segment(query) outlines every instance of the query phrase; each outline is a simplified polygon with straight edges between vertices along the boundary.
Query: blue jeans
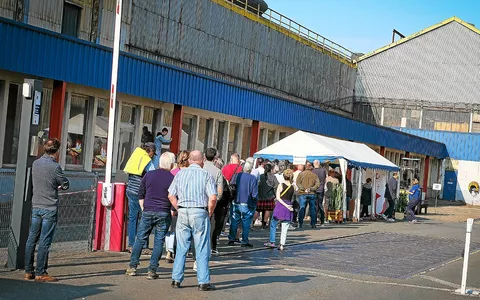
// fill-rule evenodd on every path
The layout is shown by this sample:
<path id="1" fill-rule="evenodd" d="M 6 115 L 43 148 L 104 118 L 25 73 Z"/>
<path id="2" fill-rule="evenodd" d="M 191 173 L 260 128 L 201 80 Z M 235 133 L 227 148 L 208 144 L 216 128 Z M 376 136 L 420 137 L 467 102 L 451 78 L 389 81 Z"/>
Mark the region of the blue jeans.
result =
<path id="1" fill-rule="evenodd" d="M 281 224 L 281 230 L 280 245 L 285 245 L 286 241 L 287 234 L 288 228 L 291 222 L 287 220 L 279 220 L 275 218 L 272 217 L 270 221 L 270 234 L 269 241 L 274 244 L 275 244 L 277 227 L 277 226 L 280 222 Z"/>
<path id="2" fill-rule="evenodd" d="M 141 208 L 139 203 L 138 194 L 138 193 L 127 191 L 128 205 L 128 245 L 129 247 L 133 247 L 137 233 L 137 227 L 139 216 L 141 213 Z"/>
<path id="3" fill-rule="evenodd" d="M 211 248 L 210 240 L 211 232 L 211 226 L 208 211 L 202 208 L 179 208 L 176 229 L 176 237 L 177 243 L 176 254 L 172 272 L 172 280 L 176 281 L 181 283 L 184 279 L 184 274 L 186 258 L 193 237 L 193 240 L 196 254 L 197 270 L 197 276 L 198 284 L 206 284 L 210 283 L 210 277 L 209 264 Z"/>
<path id="4" fill-rule="evenodd" d="M 297 196 L 299 197 L 300 210 L 299 211 L 298 218 L 299 226 L 302 228 L 305 215 L 305 210 L 307 202 L 308 201 L 310 212 L 311 221 L 310 222 L 312 226 L 316 224 L 316 195 L 312 194 L 305 194 Z"/>
<path id="5" fill-rule="evenodd" d="M 156 271 L 159 265 L 159 261 L 162 253 L 166 235 L 172 220 L 171 213 L 169 212 L 156 212 L 146 211 L 148 212 L 143 212 L 137 236 L 132 251 L 130 262 L 130 267 L 135 268 L 139 265 L 140 261 L 139 260 L 142 250 L 145 246 L 154 227 L 156 230 L 155 234 L 153 251 L 150 260 L 150 265 L 148 269 L 150 271 Z"/>
<path id="6" fill-rule="evenodd" d="M 242 226 L 242 244 L 249 244 L 249 236 L 250 226 L 255 213 L 255 208 L 250 208 L 245 205 L 233 204 L 232 222 L 230 228 L 229 237 L 229 241 L 235 241 L 238 227 L 241 222 Z"/>
<path id="7" fill-rule="evenodd" d="M 40 276 L 47 272 L 49 249 L 51 245 L 57 222 L 57 209 L 52 210 L 37 208 L 32 208 L 32 216 L 29 234 L 26 244 L 25 255 L 25 273 L 33 273 L 33 267 L 35 248 L 38 241 L 38 247 L 37 260 L 36 275 Z"/>

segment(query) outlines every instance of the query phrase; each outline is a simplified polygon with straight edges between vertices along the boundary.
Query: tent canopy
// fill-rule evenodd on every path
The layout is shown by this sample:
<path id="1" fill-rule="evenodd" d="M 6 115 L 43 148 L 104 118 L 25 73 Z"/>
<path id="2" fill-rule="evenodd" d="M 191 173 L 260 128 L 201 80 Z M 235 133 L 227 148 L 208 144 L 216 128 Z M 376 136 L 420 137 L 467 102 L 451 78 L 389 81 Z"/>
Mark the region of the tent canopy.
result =
<path id="1" fill-rule="evenodd" d="M 269 146 L 254 154 L 255 158 L 261 157 L 265 159 L 275 160 L 273 159 L 295 161 L 305 159 L 309 161 L 318 160 L 322 162 L 329 161 L 334 161 L 340 159 L 344 159 L 348 161 L 350 165 L 368 168 L 396 171 L 400 168 L 364 144 L 345 141 L 305 132 L 301 131 L 297 132 Z"/>

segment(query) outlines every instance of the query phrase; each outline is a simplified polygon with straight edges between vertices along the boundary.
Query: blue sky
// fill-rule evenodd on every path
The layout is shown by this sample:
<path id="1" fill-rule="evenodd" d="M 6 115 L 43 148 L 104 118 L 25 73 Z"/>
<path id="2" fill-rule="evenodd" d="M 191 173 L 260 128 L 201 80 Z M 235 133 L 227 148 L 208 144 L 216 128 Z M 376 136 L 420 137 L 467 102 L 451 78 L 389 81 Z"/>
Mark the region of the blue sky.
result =
<path id="1" fill-rule="evenodd" d="M 304 26 L 355 52 L 367 53 L 389 44 L 392 36 L 392 29 L 396 29 L 406 36 L 419 31 L 453 16 L 459 17 L 464 21 L 475 24 L 480 29 L 480 0 L 338 0 L 266 0 L 269 7 L 298 22 Z"/>

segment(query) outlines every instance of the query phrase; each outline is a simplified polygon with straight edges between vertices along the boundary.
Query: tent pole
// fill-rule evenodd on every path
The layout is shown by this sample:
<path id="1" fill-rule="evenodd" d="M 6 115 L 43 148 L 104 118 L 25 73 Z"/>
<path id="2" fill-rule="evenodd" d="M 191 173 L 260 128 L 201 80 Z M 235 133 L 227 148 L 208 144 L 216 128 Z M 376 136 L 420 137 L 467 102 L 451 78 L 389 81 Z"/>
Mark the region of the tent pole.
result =
<path id="1" fill-rule="evenodd" d="M 346 177 L 347 167 L 348 169 L 347 161 L 344 159 L 341 160 L 341 165 L 343 168 L 341 166 L 342 175 L 342 180 L 343 194 L 342 198 L 343 196 L 343 223 L 346 223 L 346 212 L 347 208 L 346 197 Z"/>
<path id="2" fill-rule="evenodd" d="M 372 214 L 371 212 L 371 214 L 372 219 L 375 215 L 376 217 L 376 204 L 375 206 L 376 198 L 376 169 L 373 169 L 373 175 L 372 182 L 373 180 L 372 189 L 371 207 Z"/>
<path id="3" fill-rule="evenodd" d="M 355 202 L 356 211 L 355 212 L 355 216 L 357 220 L 357 223 L 360 219 L 360 210 L 361 202 L 362 184 L 362 174 L 363 172 L 361 167 L 358 168 L 360 169 L 355 172 L 358 173 L 357 178 L 357 184 L 358 182 L 357 189 L 357 198 Z"/>

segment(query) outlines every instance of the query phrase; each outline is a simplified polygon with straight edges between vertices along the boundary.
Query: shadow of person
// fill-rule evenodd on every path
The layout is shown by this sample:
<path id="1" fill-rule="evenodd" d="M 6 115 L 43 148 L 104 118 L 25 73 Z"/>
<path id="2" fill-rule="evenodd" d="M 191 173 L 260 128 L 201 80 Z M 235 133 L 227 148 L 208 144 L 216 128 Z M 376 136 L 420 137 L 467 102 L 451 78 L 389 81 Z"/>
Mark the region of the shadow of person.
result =
<path id="1" fill-rule="evenodd" d="M 60 283 L 51 284 L 39 283 L 32 281 L 26 281 L 22 279 L 8 279 L 2 278 L 0 281 L 0 299 L 27 299 L 39 297 L 43 299 L 77 299 L 86 298 L 108 292 L 107 287 L 114 286 L 111 284 L 97 284 L 80 286 L 76 286 Z"/>
<path id="2" fill-rule="evenodd" d="M 307 281 L 314 276 L 312 275 L 307 275 L 285 276 L 273 276 L 267 275 L 269 276 L 257 276 L 244 279 L 235 280 L 219 282 L 216 283 L 217 290 L 228 290 L 243 287 L 261 285 L 267 284 L 278 283 L 294 284 Z"/>

